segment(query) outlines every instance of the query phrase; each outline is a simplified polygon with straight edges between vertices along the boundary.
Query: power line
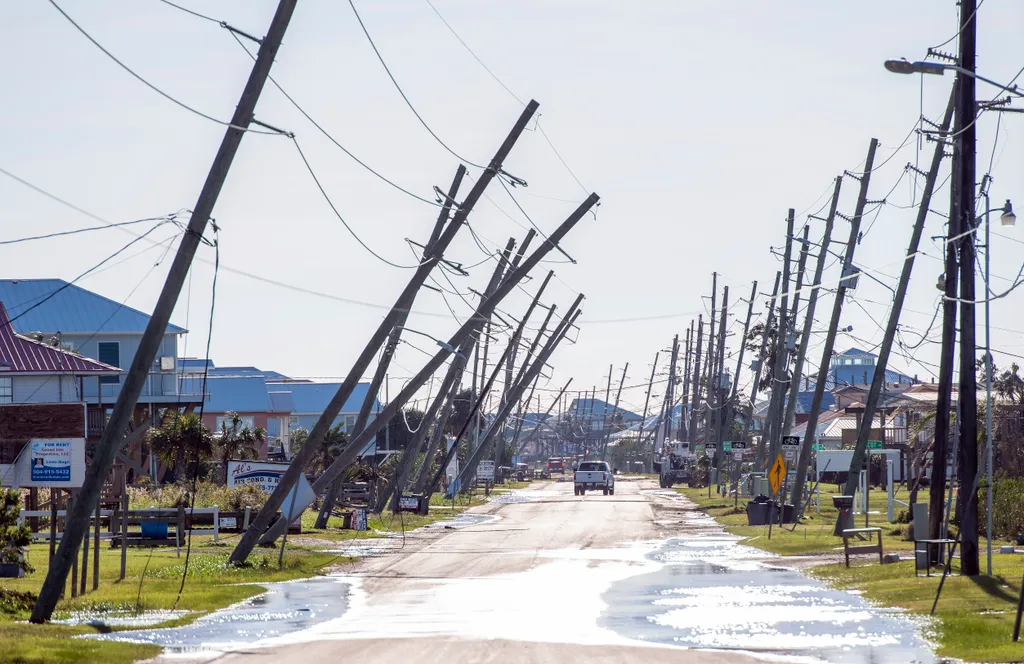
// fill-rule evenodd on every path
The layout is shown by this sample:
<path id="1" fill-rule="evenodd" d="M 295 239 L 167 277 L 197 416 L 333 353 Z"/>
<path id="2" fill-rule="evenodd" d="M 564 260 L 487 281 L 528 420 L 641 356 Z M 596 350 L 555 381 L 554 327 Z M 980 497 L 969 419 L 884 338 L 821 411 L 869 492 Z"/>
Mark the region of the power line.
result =
<path id="1" fill-rule="evenodd" d="M 294 107 L 302 115 L 333 144 L 367 171 L 394 188 L 415 199 L 432 206 L 442 207 L 442 203 L 422 197 L 403 187 L 374 169 L 344 146 L 303 108 L 295 100 L 278 82 L 272 75 L 267 77 L 277 89 Z M 251 59 L 255 60 L 255 57 L 234 32 L 229 32 L 236 42 L 248 54 Z M 169 0 L 159 0 L 164 3 Z"/>
<path id="2" fill-rule="evenodd" d="M 62 9 L 54 0 L 49 0 L 50 4 L 87 39 L 110 59 L 132 76 L 152 90 L 178 106 L 198 116 L 220 125 L 243 131 L 260 134 L 279 134 L 273 131 L 251 129 L 247 127 L 237 126 L 202 112 L 170 95 L 140 75 L 115 56 L 94 38 Z"/>
<path id="3" fill-rule="evenodd" d="M 214 23 L 222 26 L 226 25 L 224 22 L 177 4 L 168 0 L 158 0 L 161 2 L 179 10 L 197 17 Z"/>
<path id="4" fill-rule="evenodd" d="M 296 138 L 292 136 L 293 142 L 306 168 L 320 192 L 337 218 L 357 242 L 372 255 L 383 263 L 396 268 L 405 269 L 416 269 L 421 264 L 411 265 L 401 265 L 393 262 L 383 257 L 368 246 L 355 232 L 339 212 L 337 208 L 327 193 L 302 150 Z"/>
<path id="5" fill-rule="evenodd" d="M 25 242 L 68 236 L 100 230 L 123 227 L 148 222 L 156 221 L 160 220 L 169 221 L 173 215 L 165 215 L 160 217 L 151 217 L 129 221 L 77 229 L 69 231 L 63 231 L 43 235 L 31 236 L 7 240 L 0 240 L 0 246 L 17 244 Z"/>
<path id="6" fill-rule="evenodd" d="M 352 0 L 349 0 L 349 4 L 363 32 L 370 44 L 379 61 L 385 70 L 388 76 L 408 107 L 426 130 L 444 149 L 460 160 L 471 166 L 482 169 L 486 167 L 464 158 L 453 150 L 433 131 L 413 105 L 404 91 L 397 81 L 381 54 L 364 23 Z"/>

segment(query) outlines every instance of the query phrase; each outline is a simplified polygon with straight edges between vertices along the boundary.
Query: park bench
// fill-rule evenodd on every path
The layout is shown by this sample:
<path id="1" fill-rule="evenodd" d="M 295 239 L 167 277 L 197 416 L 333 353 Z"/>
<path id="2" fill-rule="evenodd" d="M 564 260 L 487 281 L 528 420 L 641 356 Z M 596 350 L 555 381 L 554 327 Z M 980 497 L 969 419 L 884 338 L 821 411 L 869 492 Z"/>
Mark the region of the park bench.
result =
<path id="1" fill-rule="evenodd" d="M 847 528 L 842 531 L 842 536 L 844 543 L 844 550 L 846 567 L 850 567 L 850 555 L 863 554 L 878 554 L 880 565 L 883 561 L 883 554 L 882 529 L 879 527 L 864 527 L 860 528 Z M 850 546 L 850 538 L 856 539 L 859 542 L 864 540 L 865 534 L 870 539 L 873 535 L 877 535 L 877 543 L 863 545 Z"/>

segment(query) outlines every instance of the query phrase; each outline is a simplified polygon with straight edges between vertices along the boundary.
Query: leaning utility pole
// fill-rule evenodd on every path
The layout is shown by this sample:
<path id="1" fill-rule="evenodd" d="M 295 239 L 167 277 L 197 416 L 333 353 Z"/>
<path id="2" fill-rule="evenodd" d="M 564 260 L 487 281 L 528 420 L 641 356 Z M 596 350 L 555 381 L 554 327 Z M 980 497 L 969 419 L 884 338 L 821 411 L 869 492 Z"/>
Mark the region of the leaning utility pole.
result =
<path id="1" fill-rule="evenodd" d="M 537 430 L 541 425 L 541 424 L 546 422 L 556 404 L 560 405 L 562 397 L 566 391 L 568 387 L 572 382 L 573 378 L 569 378 L 567 382 L 559 392 L 555 399 L 551 403 L 545 412 L 538 418 L 534 433 L 535 438 L 537 435 Z M 530 439 L 529 436 L 519 448 L 518 447 L 517 455 L 521 454 L 527 443 L 528 443 Z M 540 395 L 538 395 L 538 411 L 539 413 Z"/>
<path id="2" fill-rule="evenodd" d="M 929 209 L 930 200 L 942 159 L 944 141 L 940 140 L 937 144 L 922 195 L 922 199 L 903 266 L 880 349 L 859 429 L 857 441 L 852 457 L 844 495 L 853 495 L 857 488 L 859 472 L 866 460 L 867 445 L 874 418 L 885 383 L 885 374 L 887 363 L 898 326 L 899 320 Z M 953 111 L 953 98 L 951 97 L 940 131 L 943 138 L 948 129 Z M 845 525 L 837 520 L 836 530 L 839 535 Z M 962 528 L 963 545 L 967 542 L 968 532 Z M 964 558 L 966 551 L 961 548 L 962 564 L 966 562 Z M 972 362 L 970 369 L 972 373 L 976 368 Z M 884 409 L 882 415 L 882 427 L 884 428 Z M 967 442 L 961 439 L 961 447 Z M 978 533 L 976 527 L 974 533 L 976 538 Z M 971 501 L 971 495 L 965 499 Z"/>
<path id="3" fill-rule="evenodd" d="M 863 174 L 860 178 L 860 188 L 854 216 L 848 220 L 851 224 L 849 237 L 843 259 L 841 278 L 836 290 L 830 322 L 823 349 L 806 429 L 806 433 L 801 445 L 797 464 L 793 503 L 799 515 L 802 502 L 802 493 L 813 444 L 815 439 L 821 405 L 830 369 L 830 365 L 846 292 L 851 278 L 855 278 L 857 272 L 853 262 L 855 250 L 859 240 L 860 228 L 878 142 L 873 137 L 870 142 Z M 830 217 L 834 215 L 838 201 L 838 195 L 834 195 L 831 205 Z M 839 188 L 838 182 L 834 193 L 838 194 Z"/>
<path id="4" fill-rule="evenodd" d="M 690 424 L 689 429 L 691 450 L 695 448 L 696 440 L 697 418 L 697 408 L 700 398 L 700 374 L 703 332 L 703 318 L 701 313 L 698 318 L 698 322 L 696 336 L 696 352 L 693 367 L 692 391 L 690 417 L 689 420 Z"/>
<path id="5" fill-rule="evenodd" d="M 714 374 L 708 384 L 713 387 L 716 395 L 715 401 L 716 407 L 715 413 L 717 422 L 716 433 L 716 440 L 718 444 L 715 453 L 715 468 L 719 478 L 724 464 L 722 463 L 724 452 L 722 443 L 724 439 L 726 425 L 723 416 L 725 408 L 725 390 L 721 383 L 724 372 L 725 345 L 728 309 L 728 286 L 724 286 L 719 330 L 718 353 L 717 363 L 714 369 Z"/>
<path id="6" fill-rule="evenodd" d="M 756 398 L 759 388 L 763 366 L 767 358 L 766 353 L 769 337 L 769 333 L 774 324 L 774 317 L 775 307 L 779 291 L 782 272 L 777 270 L 774 288 L 770 301 L 768 314 L 763 328 L 761 346 L 755 361 L 756 366 L 749 404 L 749 414 L 745 421 L 741 440 L 746 441 L 753 418 L 756 405 Z M 760 468 L 764 462 L 767 440 L 764 430 L 763 431 L 757 448 L 756 461 L 755 467 Z"/>
<path id="7" fill-rule="evenodd" d="M 467 336 L 454 355 L 437 394 L 428 406 L 419 426 L 403 452 L 401 459 L 396 468 L 391 486 L 378 497 L 374 510 L 381 511 L 385 508 L 390 497 L 394 496 L 394 511 L 397 512 L 403 490 L 418 457 L 431 425 L 447 402 L 453 385 L 457 383 L 461 376 L 468 356 L 476 344 L 476 338 L 484 321 L 478 319 L 475 329 Z M 510 238 L 494 270 L 482 297 L 486 298 L 494 291 L 510 265 L 508 260 L 516 241 Z"/>
<path id="8" fill-rule="evenodd" d="M 691 437 L 687 415 L 688 407 L 690 400 L 691 376 L 690 377 L 693 328 L 693 320 L 686 332 L 685 352 L 683 366 L 683 394 L 681 402 L 680 431 L 680 439 L 689 441 Z"/>
<path id="9" fill-rule="evenodd" d="M 805 271 L 809 248 L 809 224 L 804 224 L 803 235 L 801 242 L 801 250 L 798 269 L 797 287 L 792 308 L 792 313 L 790 320 L 791 334 L 795 334 L 797 315 L 804 285 Z M 784 408 L 784 414 L 781 427 L 781 435 L 789 435 L 795 415 L 796 404 L 799 391 L 800 376 L 795 367 L 790 379 L 787 399 Z M 798 349 L 795 361 L 796 365 L 802 365 L 800 353 Z M 805 340 L 801 337 L 800 349 L 805 347 Z M 822 263 L 824 251 L 819 257 L 818 265 Z M 812 289 L 812 293 L 817 293 L 817 289 Z"/>
<path id="10" fill-rule="evenodd" d="M 86 473 L 57 550 L 50 561 L 46 577 L 30 618 L 34 624 L 49 620 L 62 594 L 68 573 L 83 538 L 88 532 L 91 511 L 98 501 L 103 484 L 110 471 L 159 348 L 164 339 L 168 323 L 228 173 L 244 135 L 253 121 L 255 108 L 298 0 L 280 0 L 269 29 L 260 46 L 251 72 L 193 211 L 187 231 L 183 235 L 156 306 L 141 340 L 126 378 Z"/>
<path id="11" fill-rule="evenodd" d="M 705 374 L 706 396 L 703 409 L 704 415 L 704 439 L 705 445 L 711 441 L 712 402 L 718 393 L 714 386 L 712 376 L 717 365 L 717 357 L 715 324 L 717 316 L 716 304 L 717 300 L 717 272 L 713 272 L 713 285 L 711 299 L 711 312 Z"/>
<path id="12" fill-rule="evenodd" d="M 608 436 L 608 413 L 610 398 L 610 391 L 613 369 L 613 365 L 609 365 L 609 368 L 602 420 L 601 435 L 599 441 L 602 447 L 600 459 L 604 459 L 604 450 L 607 446 Z"/>
<path id="13" fill-rule="evenodd" d="M 412 398 L 430 376 L 442 366 L 446 360 L 473 330 L 480 320 L 487 320 L 497 306 L 518 284 L 565 236 L 600 199 L 596 194 L 591 194 L 515 271 L 505 277 L 492 295 L 482 299 L 475 312 L 453 335 L 416 375 L 408 381 L 398 396 L 385 407 L 374 421 L 368 424 L 362 433 L 351 441 L 348 446 L 312 485 L 315 493 L 321 492 L 353 462 L 359 451 Z M 258 538 L 264 542 L 273 542 L 288 526 L 281 518 L 267 531 L 270 520 L 280 506 L 291 487 L 286 485 L 283 478 L 266 504 L 276 504 L 272 511 L 267 512 L 265 520 L 257 519 L 240 541 L 232 555 L 232 560 L 238 562 L 245 560 Z M 259 531 L 250 538 L 249 534 L 254 530 Z M 477 184 L 484 180 L 482 175 Z"/>
<path id="14" fill-rule="evenodd" d="M 757 294 L 758 283 L 755 279 L 752 285 L 751 295 L 748 304 L 748 309 L 740 342 L 735 372 L 732 380 L 731 391 L 723 411 L 723 418 L 728 424 L 724 435 L 728 435 L 734 421 L 736 405 L 738 398 L 739 376 L 742 369 L 746 343 L 752 317 L 753 304 Z"/>
<path id="15" fill-rule="evenodd" d="M 399 317 L 408 310 L 415 295 L 458 231 L 466 221 L 468 215 L 483 194 L 486 187 L 501 168 L 504 160 L 539 106 L 534 100 L 524 110 L 512 130 L 478 179 L 435 246 L 430 259 L 421 263 L 407 286 L 358 358 L 339 389 L 315 424 L 306 443 L 296 454 L 279 483 L 250 526 L 240 539 L 229 560 L 233 565 L 244 562 L 283 504 L 285 498 L 302 475 L 334 420 Z M 397 412 L 396 402 L 391 402 L 375 420 L 350 442 L 339 458 L 354 460 L 362 448 L 355 448 L 355 441 L 365 438 L 369 441 L 368 431 L 373 430 L 373 434 L 385 425 L 380 422 L 384 412 Z M 476 321 L 467 321 L 459 331 L 467 330 Z M 450 348 L 462 343 L 461 334 Z M 317 489 L 318 493 L 326 489 L 326 484 Z M 447 354 L 446 350 L 438 366 Z"/>
<path id="16" fill-rule="evenodd" d="M 978 463 L 977 400 L 977 357 L 975 307 L 976 233 L 977 223 L 975 211 L 976 163 L 976 124 L 978 113 L 974 77 L 976 53 L 977 0 L 960 0 L 959 65 L 961 69 L 957 74 L 954 157 L 958 166 L 954 176 L 958 180 L 956 206 L 951 217 L 956 216 L 961 237 L 958 241 L 960 258 L 960 322 L 961 334 L 959 382 L 959 427 L 960 441 L 959 458 L 960 492 L 961 573 L 966 576 L 980 575 L 979 552 L 979 523 L 976 491 L 966 495 L 963 490 L 977 485 Z"/>
<path id="17" fill-rule="evenodd" d="M 820 290 L 824 267 L 830 244 L 842 181 L 842 176 L 837 176 L 828 215 L 825 220 L 825 227 L 811 287 L 800 345 L 793 374 L 794 384 L 790 399 L 795 401 L 812 330 L 817 299 Z M 802 501 L 802 492 L 813 443 L 815 439 L 820 401 L 816 405 L 812 400 L 808 424 L 800 450 L 796 478 L 793 487 L 791 501 L 799 512 Z M 792 414 L 787 410 L 786 435 L 790 433 L 795 417 L 795 407 Z M 828 370 L 828 362 L 825 362 L 826 374 Z M 809 426 L 813 420 L 814 430 Z M 815 398 L 818 395 L 816 384 Z"/>
<path id="18" fill-rule="evenodd" d="M 616 395 L 613 410 L 613 421 L 614 423 L 614 418 L 618 413 L 621 394 L 628 369 L 629 363 L 627 362 L 624 367 Z M 605 436 L 602 453 L 602 460 L 606 460 L 607 450 L 610 440 L 610 428 Z"/>
<path id="19" fill-rule="evenodd" d="M 815 266 L 815 270 L 810 289 L 804 323 L 801 335 L 800 343 L 795 362 L 790 393 L 790 400 L 787 407 L 784 430 L 784 435 L 789 435 L 795 421 L 795 411 L 800 382 L 803 374 L 803 367 L 813 326 L 815 310 L 825 263 L 828 255 L 838 199 L 843 177 L 837 176 L 829 215 L 825 221 L 825 226 Z M 814 436 L 813 432 L 808 429 L 804 436 Z"/>
<path id="20" fill-rule="evenodd" d="M 772 375 L 771 398 L 767 420 L 766 434 L 768 438 L 768 451 L 767 464 L 771 464 L 776 457 L 781 445 L 780 439 L 782 410 L 786 385 L 784 379 L 788 363 L 787 337 L 789 328 L 789 295 L 791 291 L 790 266 L 791 262 L 795 210 L 790 209 L 787 218 L 787 228 L 782 281 L 783 285 L 777 334 L 775 362 Z"/>
<path id="21" fill-rule="evenodd" d="M 552 333 L 534 361 L 528 368 L 522 378 L 513 388 L 510 394 L 509 403 L 499 410 L 481 443 L 467 461 L 456 481 L 463 486 L 469 478 L 474 476 L 480 459 L 484 456 L 490 443 L 493 439 L 501 424 L 511 412 L 514 405 L 522 396 L 527 385 L 535 379 L 555 349 L 566 335 L 570 326 L 580 314 L 579 306 L 584 296 L 580 294 L 569 308 L 566 315 Z"/>
<path id="22" fill-rule="evenodd" d="M 653 383 L 656 371 L 659 354 L 659 352 L 656 352 L 648 387 L 645 398 L 645 402 L 638 435 L 638 443 L 642 445 L 644 429 L 648 412 L 649 402 L 653 387 Z M 652 447 L 655 453 L 651 456 L 656 456 L 657 452 L 657 440 Z"/>
<path id="23" fill-rule="evenodd" d="M 402 312 L 392 329 L 372 379 L 350 435 L 355 436 L 364 428 L 374 405 L 377 401 L 380 388 L 386 376 L 406 322 L 409 311 Z M 446 223 L 449 219 L 454 201 L 466 172 L 466 167 L 460 164 L 438 216 L 431 234 L 423 250 L 424 261 L 439 239 Z M 336 481 L 330 485 L 324 499 L 314 527 L 318 529 L 325 529 L 333 510 L 340 482 Z"/>
<path id="24" fill-rule="evenodd" d="M 665 421 L 665 439 L 671 440 L 672 436 L 673 416 L 674 408 L 677 367 L 679 344 L 678 334 L 676 334 L 673 340 L 671 360 L 670 359 L 669 381 L 666 391 L 664 421 Z"/>

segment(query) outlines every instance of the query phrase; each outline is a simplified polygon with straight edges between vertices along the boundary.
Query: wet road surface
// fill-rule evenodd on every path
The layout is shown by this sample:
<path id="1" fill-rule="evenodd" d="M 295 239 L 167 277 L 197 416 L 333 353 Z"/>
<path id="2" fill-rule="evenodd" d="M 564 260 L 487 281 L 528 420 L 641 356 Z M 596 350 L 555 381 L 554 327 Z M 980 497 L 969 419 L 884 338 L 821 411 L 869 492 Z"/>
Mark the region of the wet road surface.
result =
<path id="1" fill-rule="evenodd" d="M 763 660 L 866 662 L 934 662 L 930 651 L 913 623 L 901 615 L 873 607 L 854 595 L 831 590 L 755 550 L 739 545 L 677 495 L 622 481 L 615 496 L 573 497 L 571 483 L 543 484 L 473 511 L 487 519 L 464 519 L 459 529 L 425 529 L 409 533 L 403 544 L 355 564 L 335 577 L 276 586 L 261 606 L 243 606 L 179 630 L 150 630 L 145 641 L 174 646 L 180 654 L 226 651 L 217 661 L 295 663 L 357 661 L 362 663 L 427 661 L 642 662 L 742 663 Z"/>

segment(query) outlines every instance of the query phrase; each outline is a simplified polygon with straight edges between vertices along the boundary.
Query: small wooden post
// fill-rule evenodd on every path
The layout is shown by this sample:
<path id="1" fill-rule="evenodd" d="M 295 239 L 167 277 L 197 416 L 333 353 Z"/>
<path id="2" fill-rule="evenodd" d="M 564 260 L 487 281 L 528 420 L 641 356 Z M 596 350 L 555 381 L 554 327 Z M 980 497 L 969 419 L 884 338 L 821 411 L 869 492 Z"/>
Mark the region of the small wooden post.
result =
<path id="1" fill-rule="evenodd" d="M 179 505 L 177 514 L 176 537 L 177 554 L 179 558 L 181 554 L 181 547 L 184 543 L 185 521 L 185 510 L 184 505 Z"/>
<path id="2" fill-rule="evenodd" d="M 219 505 L 213 505 L 213 526 L 214 530 L 213 541 L 215 542 L 219 542 Z"/>
<path id="3" fill-rule="evenodd" d="M 78 556 L 72 556 L 71 589 L 71 595 L 73 599 L 78 596 Z M 64 529 L 62 538 L 67 531 L 67 526 L 74 502 L 74 492 L 72 492 L 65 504 L 65 514 Z"/>
<path id="4" fill-rule="evenodd" d="M 243 532 L 247 530 L 249 526 L 250 522 L 251 512 L 251 506 L 246 506 L 244 511 L 244 515 L 242 527 Z"/>
<path id="5" fill-rule="evenodd" d="M 28 509 L 34 511 L 39 509 L 39 495 L 38 488 L 34 487 L 29 489 Z M 29 527 L 33 533 L 37 533 L 39 529 L 39 517 L 29 517 Z"/>
<path id="6" fill-rule="evenodd" d="M 128 524 L 129 502 L 129 497 L 126 484 L 126 473 L 122 477 L 121 523 L 121 553 L 120 580 L 124 579 L 126 575 L 127 542 L 128 536 Z"/>
<path id="7" fill-rule="evenodd" d="M 58 509 L 58 500 L 60 493 L 60 489 L 51 489 L 50 508 L 50 523 L 49 560 L 52 560 L 55 552 L 57 527 Z"/>
<path id="8" fill-rule="evenodd" d="M 95 516 L 96 518 L 94 530 L 93 563 L 93 576 L 92 589 L 97 590 L 99 585 L 100 553 L 101 510 L 101 501 L 97 501 Z"/>
<path id="9" fill-rule="evenodd" d="M 87 516 L 86 521 L 86 529 L 82 544 L 82 559 L 80 585 L 80 594 L 85 596 L 87 587 L 87 582 L 89 574 L 89 531 L 88 526 L 91 520 L 91 516 Z"/>

